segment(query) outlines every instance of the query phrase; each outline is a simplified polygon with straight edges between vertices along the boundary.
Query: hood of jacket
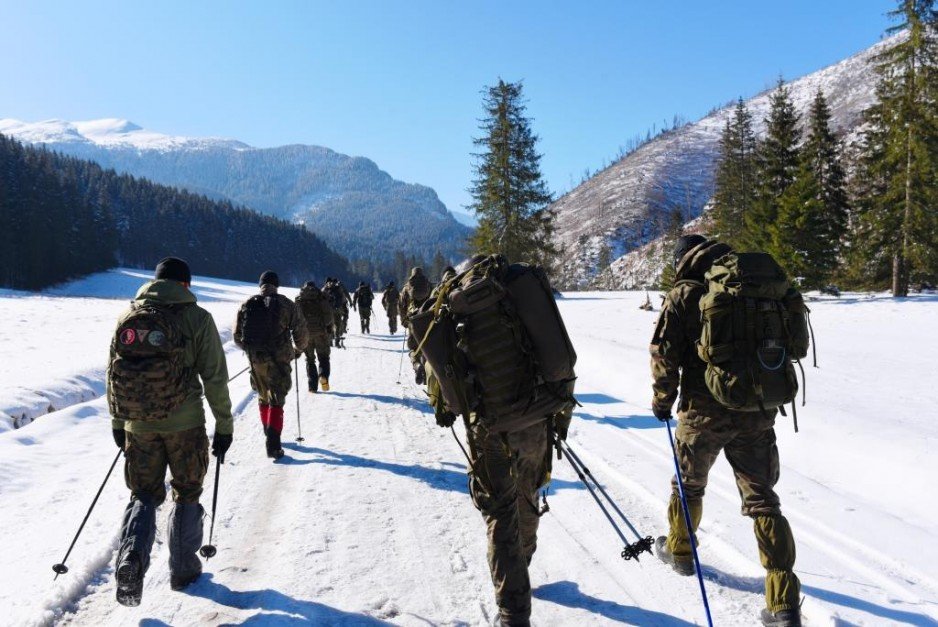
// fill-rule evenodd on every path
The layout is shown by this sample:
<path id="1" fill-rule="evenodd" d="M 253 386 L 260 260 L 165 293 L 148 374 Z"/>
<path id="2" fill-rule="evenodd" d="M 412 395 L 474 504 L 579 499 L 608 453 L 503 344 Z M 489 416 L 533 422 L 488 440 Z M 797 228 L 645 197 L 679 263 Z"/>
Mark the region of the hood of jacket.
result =
<path id="1" fill-rule="evenodd" d="M 152 302 L 170 304 L 184 304 L 197 302 L 196 296 L 184 285 L 175 280 L 163 279 L 157 279 L 149 282 L 141 286 L 137 292 L 134 300 L 140 302 Z"/>
<path id="2" fill-rule="evenodd" d="M 681 260 L 676 269 L 675 277 L 676 281 L 684 280 L 705 281 L 704 275 L 717 259 L 728 253 L 732 252 L 732 248 L 726 244 L 714 241 L 707 241 L 691 249 Z"/>

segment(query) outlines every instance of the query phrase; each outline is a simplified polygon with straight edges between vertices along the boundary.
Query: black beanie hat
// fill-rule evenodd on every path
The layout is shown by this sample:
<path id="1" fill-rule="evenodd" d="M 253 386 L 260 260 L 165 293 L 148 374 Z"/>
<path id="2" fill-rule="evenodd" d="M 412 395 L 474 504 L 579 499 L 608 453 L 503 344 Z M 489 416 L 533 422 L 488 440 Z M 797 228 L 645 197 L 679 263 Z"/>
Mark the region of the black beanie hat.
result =
<path id="1" fill-rule="evenodd" d="M 156 266 L 154 278 L 158 280 L 163 279 L 177 281 L 183 283 L 191 283 L 191 274 L 189 266 L 184 260 L 174 257 L 165 257 Z"/>
<path id="2" fill-rule="evenodd" d="M 266 284 L 271 285 L 278 288 L 280 284 L 278 275 L 274 272 L 269 270 L 263 273 L 260 277 L 259 281 L 259 285 L 262 286 Z"/>
<path id="3" fill-rule="evenodd" d="M 675 268 L 679 264 L 683 257 L 692 249 L 708 241 L 706 237 L 698 234 L 693 234 L 689 235 L 685 235 L 678 238 L 675 244 L 673 261 Z"/>

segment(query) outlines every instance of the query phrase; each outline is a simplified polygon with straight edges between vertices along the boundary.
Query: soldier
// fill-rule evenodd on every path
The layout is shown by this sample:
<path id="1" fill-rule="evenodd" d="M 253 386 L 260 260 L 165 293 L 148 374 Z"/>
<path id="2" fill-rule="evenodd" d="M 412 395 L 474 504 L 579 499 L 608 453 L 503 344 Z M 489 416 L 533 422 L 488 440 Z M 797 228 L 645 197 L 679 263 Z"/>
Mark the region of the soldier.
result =
<path id="1" fill-rule="evenodd" d="M 417 351 L 419 339 L 414 337 L 409 331 L 409 316 L 417 312 L 430 295 L 433 286 L 425 275 L 421 267 L 414 267 L 406 284 L 400 293 L 399 304 L 399 311 L 402 325 L 408 330 L 407 343 L 412 364 L 415 374 L 415 380 L 418 385 L 426 383 L 426 375 L 423 357 Z"/>
<path id="2" fill-rule="evenodd" d="M 302 354 L 308 343 L 307 325 L 296 305 L 287 297 L 277 293 L 279 285 L 279 276 L 273 271 L 264 271 L 259 280 L 260 294 L 253 296 L 241 306 L 236 322 L 233 338 L 236 345 L 246 351 L 250 362 L 252 387 L 258 394 L 259 411 L 264 431 L 267 456 L 276 460 L 285 455 L 281 445 L 285 399 L 291 387 L 291 362 Z"/>
<path id="3" fill-rule="evenodd" d="M 573 409 L 572 402 L 558 413 L 548 416 L 532 425 L 508 433 L 494 429 L 480 406 L 465 419 L 470 463 L 470 492 L 473 503 L 482 514 L 488 530 L 488 559 L 501 625 L 525 627 L 530 625 L 531 601 L 531 587 L 528 569 L 537 547 L 537 533 L 541 511 L 538 505 L 538 490 L 549 480 L 552 464 L 552 445 L 555 438 L 566 439 Z M 447 405 L 434 371 L 428 370 L 428 392 L 438 426 L 450 429 L 455 422 L 458 409 Z M 439 285 L 429 298 L 435 299 L 447 281 L 457 274 L 448 267 Z M 475 265 L 483 257 L 473 257 L 464 267 Z"/>
<path id="4" fill-rule="evenodd" d="M 742 502 L 742 514 L 752 518 L 762 564 L 766 568 L 765 593 L 767 607 L 762 612 L 763 625 L 800 626 L 800 582 L 794 573 L 795 545 L 788 521 L 781 513 L 779 498 L 773 489 L 778 479 L 779 460 L 774 429 L 775 410 L 760 412 L 738 412 L 724 407 L 710 394 L 704 379 L 705 363 L 698 357 L 695 344 L 702 333 L 698 302 L 706 291 L 704 274 L 716 259 L 731 251 L 729 247 L 697 235 L 680 237 L 675 248 L 676 284 L 666 297 L 650 347 L 653 382 L 653 413 L 660 421 L 670 420 L 673 404 L 680 394 L 677 413 L 680 421 L 676 430 L 676 448 L 688 507 L 695 533 L 702 515 L 703 498 L 710 469 L 722 450 L 733 469 Z M 672 489 L 667 514 L 670 527 L 668 535 L 657 538 L 655 553 L 681 575 L 693 575 L 695 568 L 676 481 L 672 478 Z"/>
<path id="5" fill-rule="evenodd" d="M 374 297 L 371 287 L 362 281 L 354 292 L 352 302 L 353 309 L 355 309 L 359 312 L 362 334 L 370 334 L 370 322 Z"/>
<path id="6" fill-rule="evenodd" d="M 390 281 L 388 285 L 384 288 L 381 302 L 388 316 L 389 328 L 391 335 L 396 334 L 397 330 L 397 320 L 400 295 L 395 285 L 394 281 Z"/>
<path id="7" fill-rule="evenodd" d="M 329 277 L 322 291 L 326 295 L 334 310 L 335 323 L 334 344 L 337 348 L 344 348 L 344 338 L 347 331 L 347 324 L 349 312 L 350 297 L 347 291 L 338 279 Z"/>
<path id="8" fill-rule="evenodd" d="M 330 360 L 330 346 L 334 329 L 334 311 L 328 299 L 313 281 L 308 281 L 302 287 L 296 299 L 296 303 L 306 323 L 309 339 L 305 353 L 308 384 L 308 388 L 311 393 L 316 393 L 321 385 L 323 391 L 329 391 L 329 380 L 331 371 Z M 316 361 L 318 356 L 319 364 L 318 370 Z"/>
<path id="9" fill-rule="evenodd" d="M 157 264 L 154 280 L 140 287 L 129 310 L 121 319 L 111 344 L 107 378 L 107 396 L 111 412 L 114 442 L 125 452 L 125 478 L 132 495 L 124 513 L 115 570 L 118 603 L 130 606 L 139 605 L 155 533 L 155 509 L 166 500 L 165 473 L 170 468 L 173 502 L 168 533 L 170 588 L 181 591 L 200 576 L 203 567 L 196 551 L 201 547 L 203 509 L 199 501 L 208 464 L 208 446 L 203 405 L 203 390 L 216 421 L 211 450 L 221 463 L 232 442 L 233 424 L 224 350 L 212 316 L 196 304 L 196 296 L 189 290 L 191 275 L 188 265 L 182 259 L 167 257 Z"/>

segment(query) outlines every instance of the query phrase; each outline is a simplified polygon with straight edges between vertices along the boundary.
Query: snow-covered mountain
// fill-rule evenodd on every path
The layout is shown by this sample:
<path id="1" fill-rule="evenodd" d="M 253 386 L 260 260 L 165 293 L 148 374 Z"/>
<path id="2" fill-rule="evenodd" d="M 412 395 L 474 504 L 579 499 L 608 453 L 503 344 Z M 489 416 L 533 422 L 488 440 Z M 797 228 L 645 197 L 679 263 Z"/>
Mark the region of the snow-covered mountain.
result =
<path id="1" fill-rule="evenodd" d="M 699 216 L 712 195 L 720 135 L 735 106 L 734 101 L 698 121 L 660 135 L 597 174 L 557 200 L 552 206 L 557 212 L 556 231 L 557 243 L 564 251 L 560 282 L 569 287 L 586 285 L 595 278 L 600 250 L 604 242 L 610 247 L 614 261 L 611 270 L 598 282 L 609 288 L 631 288 L 643 285 L 656 271 L 639 259 L 637 252 L 624 259 L 630 252 L 639 249 L 659 235 L 669 213 L 676 207 L 689 219 Z M 805 112 L 818 90 L 823 89 L 831 108 L 833 128 L 849 142 L 855 135 L 863 112 L 873 101 L 876 77 L 869 62 L 891 40 L 885 40 L 841 62 L 789 83 L 793 101 L 799 111 Z M 764 132 L 764 121 L 769 111 L 770 89 L 748 100 L 746 104 L 754 119 L 754 131 L 761 136 Z"/>
<path id="2" fill-rule="evenodd" d="M 267 214 L 301 223 L 322 237 L 332 248 L 349 258 L 390 260 L 397 250 L 430 258 L 438 248 L 451 258 L 458 255 L 470 229 L 456 220 L 430 187 L 398 181 L 364 157 L 350 157 L 320 146 L 292 145 L 261 150 L 232 139 L 173 136 L 148 131 L 126 120 L 108 119 L 80 122 L 53 120 L 32 123 L 0 118 L 0 132 L 24 142 L 39 145 L 160 183 L 180 187 L 218 199 L 227 199 Z"/>

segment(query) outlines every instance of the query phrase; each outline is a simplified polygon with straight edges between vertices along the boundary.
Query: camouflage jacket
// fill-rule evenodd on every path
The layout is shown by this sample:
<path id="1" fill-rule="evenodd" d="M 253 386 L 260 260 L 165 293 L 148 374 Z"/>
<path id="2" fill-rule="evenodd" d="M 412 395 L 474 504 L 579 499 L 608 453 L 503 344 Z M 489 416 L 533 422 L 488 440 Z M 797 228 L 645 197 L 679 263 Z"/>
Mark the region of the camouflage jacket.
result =
<path id="1" fill-rule="evenodd" d="M 390 313 L 398 307 L 400 294 L 396 287 L 390 286 L 385 288 L 381 301 L 382 306 Z"/>
<path id="2" fill-rule="evenodd" d="M 279 300 L 281 304 L 279 326 L 285 336 L 287 330 L 292 337 L 292 346 L 289 340 L 285 341 L 272 357 L 275 361 L 288 362 L 294 360 L 294 350 L 301 351 L 305 350 L 309 340 L 309 335 L 306 322 L 295 303 L 285 296 L 277 293 L 277 289 L 270 285 L 264 285 L 261 289 L 262 296 L 272 296 Z M 241 327 L 243 304 L 237 316 L 233 334 L 233 339 L 236 345 L 243 350 L 247 350 L 244 346 L 242 341 L 243 335 Z"/>
<path id="3" fill-rule="evenodd" d="M 353 294 L 352 303 L 354 307 L 361 307 L 367 309 L 371 309 L 374 298 L 374 294 L 370 286 L 365 285 L 357 288 Z"/>
<path id="4" fill-rule="evenodd" d="M 403 325 L 408 327 L 408 321 L 413 309 L 419 307 L 426 301 L 433 289 L 433 284 L 422 274 L 412 276 L 402 290 L 399 297 L 398 306 L 399 314 Z"/>
<path id="5" fill-rule="evenodd" d="M 231 402 L 228 389 L 228 372 L 224 350 L 213 318 L 209 312 L 195 304 L 197 300 L 195 295 L 181 283 L 168 280 L 156 280 L 143 285 L 134 297 L 137 303 L 153 302 L 163 304 L 190 304 L 180 310 L 181 331 L 185 339 L 184 362 L 189 371 L 189 393 L 182 405 L 163 421 L 130 421 L 112 420 L 112 427 L 135 433 L 166 432 L 177 432 L 205 425 L 205 414 L 202 398 L 204 393 L 216 422 L 215 429 L 216 433 L 229 434 L 233 432 Z M 111 341 L 109 365 L 115 355 L 115 339 Z M 110 387 L 109 372 L 107 380 Z"/>
<path id="6" fill-rule="evenodd" d="M 650 347 L 653 384 L 653 405 L 656 409 L 668 411 L 672 409 L 680 390 L 681 400 L 678 410 L 685 411 L 695 403 L 712 406 L 716 404 L 704 381 L 705 363 L 699 358 L 696 348 L 702 329 L 700 318 L 699 300 L 708 291 L 704 281 L 704 274 L 716 259 L 732 250 L 728 245 L 708 241 L 689 252 L 676 270 L 676 284 L 667 295 L 658 319 Z"/>

